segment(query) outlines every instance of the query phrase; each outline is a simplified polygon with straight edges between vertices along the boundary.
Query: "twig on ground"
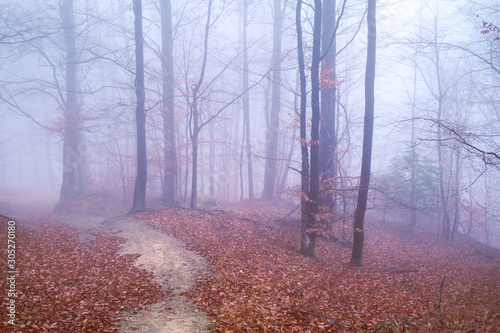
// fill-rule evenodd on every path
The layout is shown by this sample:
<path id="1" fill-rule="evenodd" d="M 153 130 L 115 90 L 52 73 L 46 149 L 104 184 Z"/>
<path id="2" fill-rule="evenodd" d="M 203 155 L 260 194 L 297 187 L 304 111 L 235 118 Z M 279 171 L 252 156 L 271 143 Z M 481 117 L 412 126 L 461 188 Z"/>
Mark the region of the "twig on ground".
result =
<path id="1" fill-rule="evenodd" d="M 354 322 L 355 317 L 351 307 L 345 294 L 342 288 L 340 288 L 340 289 L 342 293 L 347 306 L 349 309 L 351 313 L 352 319 Z"/>
<path id="2" fill-rule="evenodd" d="M 444 284 L 446 277 L 445 275 L 440 286 L 439 301 L 437 307 L 430 311 L 422 315 L 418 316 L 414 318 L 408 322 L 408 325 L 411 325 L 412 322 L 416 320 L 424 317 L 435 312 L 435 311 L 439 311 L 439 313 L 444 324 L 452 333 L 456 333 L 455 332 L 446 322 L 444 318 L 444 316 L 442 312 L 442 296 Z"/>

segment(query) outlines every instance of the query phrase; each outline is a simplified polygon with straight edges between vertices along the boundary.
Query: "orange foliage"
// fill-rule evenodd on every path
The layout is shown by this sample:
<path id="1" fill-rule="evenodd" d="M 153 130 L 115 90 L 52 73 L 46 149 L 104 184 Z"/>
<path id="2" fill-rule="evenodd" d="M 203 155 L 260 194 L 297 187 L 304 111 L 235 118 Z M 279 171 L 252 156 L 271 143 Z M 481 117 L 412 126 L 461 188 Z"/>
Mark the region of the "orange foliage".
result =
<path id="1" fill-rule="evenodd" d="M 464 240 L 444 242 L 425 232 L 415 232 L 412 236 L 394 227 L 367 222 L 364 267 L 353 267 L 347 264 L 351 255 L 350 248 L 320 240 L 317 249 L 320 259 L 307 258 L 297 253 L 299 230 L 298 224 L 290 221 L 274 221 L 287 215 L 288 210 L 258 202 L 227 206 L 225 210 L 195 211 L 180 209 L 169 209 L 163 212 L 143 213 L 142 218 L 166 232 L 188 242 L 189 246 L 206 256 L 212 267 L 213 274 L 202 279 L 190 296 L 205 307 L 215 325 L 214 332 L 356 332 L 362 329 L 373 329 L 379 322 L 393 322 L 406 323 L 436 307 L 439 301 L 440 283 L 447 276 L 443 292 L 442 309 L 448 325 L 460 332 L 471 331 L 495 332 L 500 325 L 500 256 L 497 251 L 487 250 L 494 255 L 489 258 L 477 254 L 474 244 Z M 446 332 L 445 327 L 437 311 L 412 322 L 409 328 L 410 332 Z"/>

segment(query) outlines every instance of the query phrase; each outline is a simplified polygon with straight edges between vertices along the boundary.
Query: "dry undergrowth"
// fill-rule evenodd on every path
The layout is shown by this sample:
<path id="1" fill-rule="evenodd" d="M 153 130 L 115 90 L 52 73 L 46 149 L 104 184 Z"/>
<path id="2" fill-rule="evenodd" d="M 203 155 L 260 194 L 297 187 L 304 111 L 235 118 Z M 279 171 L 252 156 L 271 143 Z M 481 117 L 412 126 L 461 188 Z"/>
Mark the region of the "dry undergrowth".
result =
<path id="1" fill-rule="evenodd" d="M 443 241 L 428 233 L 419 231 L 410 236 L 396 228 L 369 222 L 366 237 L 364 264 L 361 268 L 348 266 L 350 249 L 340 245 L 321 241 L 318 245 L 319 260 L 306 258 L 297 253 L 299 229 L 291 220 L 274 221 L 270 217 L 286 216 L 288 210 L 282 209 L 280 214 L 275 207 L 256 202 L 234 205 L 210 211 L 199 210 L 171 209 L 160 212 L 141 214 L 142 218 L 162 230 L 183 240 L 206 257 L 212 266 L 214 274 L 205 278 L 191 295 L 203 305 L 215 321 L 215 332 L 322 332 L 339 331 L 352 332 L 374 328 L 378 323 L 395 321 L 404 324 L 438 306 L 441 282 L 446 275 L 441 306 L 445 322 L 457 332 L 496 332 L 500 324 L 500 256 L 496 250 L 487 249 L 488 256 L 479 254 L 476 243 L 464 240 L 456 241 Z M 411 332 L 447 332 L 439 312 L 435 312 L 413 321 L 409 327 Z"/>

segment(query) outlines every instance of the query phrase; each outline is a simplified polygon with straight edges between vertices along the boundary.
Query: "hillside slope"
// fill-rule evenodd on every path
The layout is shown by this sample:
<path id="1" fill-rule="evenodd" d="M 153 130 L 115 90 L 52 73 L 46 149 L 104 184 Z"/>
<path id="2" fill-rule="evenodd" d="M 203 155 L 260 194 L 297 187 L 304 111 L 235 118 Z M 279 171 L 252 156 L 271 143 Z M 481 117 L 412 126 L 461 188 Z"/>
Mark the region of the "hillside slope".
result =
<path id="1" fill-rule="evenodd" d="M 447 332 L 445 323 L 457 332 L 497 332 L 500 322 L 500 251 L 467 240 L 445 241 L 421 230 L 409 235 L 402 227 L 368 221 L 367 226 L 364 264 L 361 268 L 349 266 L 350 248 L 320 240 L 318 247 L 319 259 L 306 258 L 297 253 L 299 228 L 294 215 L 280 221 L 278 217 L 285 217 L 290 210 L 257 202 L 231 205 L 211 210 L 168 209 L 161 212 L 144 213 L 139 217 L 167 233 L 188 242 L 190 247 L 204 255 L 212 266 L 213 274 L 206 277 L 190 295 L 203 305 L 214 319 L 216 332 L 320 332 L 337 331 L 352 332 L 373 328 L 381 322 L 396 321 L 401 325 L 406 323 L 411 332 Z M 424 315 L 437 307 L 439 303 L 443 319 L 438 311 Z"/>

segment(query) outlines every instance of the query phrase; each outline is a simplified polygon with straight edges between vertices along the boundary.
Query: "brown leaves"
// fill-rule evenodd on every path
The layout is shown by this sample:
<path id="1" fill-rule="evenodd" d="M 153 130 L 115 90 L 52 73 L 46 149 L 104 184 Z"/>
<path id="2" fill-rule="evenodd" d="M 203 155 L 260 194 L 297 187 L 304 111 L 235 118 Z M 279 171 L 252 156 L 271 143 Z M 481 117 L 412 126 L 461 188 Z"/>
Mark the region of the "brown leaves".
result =
<path id="1" fill-rule="evenodd" d="M 23 222 L 19 222 L 17 261 L 18 265 L 17 286 L 17 310 L 15 322 L 18 332 L 113 332 L 117 329 L 115 321 L 123 310 L 133 311 L 144 307 L 157 301 L 163 297 L 163 292 L 160 287 L 152 281 L 152 274 L 134 267 L 133 262 L 136 256 L 128 255 L 117 256 L 117 251 L 123 239 L 94 234 L 95 240 L 82 243 L 77 241 L 78 232 L 69 226 L 48 221 L 29 221 L 29 225 L 35 225 L 39 228 L 23 229 Z M 16 328 L 2 320 L 0 332 L 16 332 Z M 6 290 L 6 279 L 2 278 L 0 282 L 0 290 Z M 2 229 L 0 243 L 7 234 Z M 2 251 L 2 263 L 7 257 Z M 2 308 L 6 306 L 4 298 Z"/>
<path id="2" fill-rule="evenodd" d="M 290 211 L 279 207 L 253 202 L 228 206 L 224 210 L 200 211 L 173 209 L 140 215 L 149 223 L 187 242 L 189 246 L 205 256 L 212 266 L 212 274 L 201 279 L 195 289 L 185 293 L 205 308 L 212 318 L 215 332 L 350 332 L 395 326 L 401 329 L 403 324 L 417 317 L 407 328 L 412 332 L 445 332 L 439 312 L 423 316 L 438 305 L 442 276 L 447 276 L 443 289 L 441 308 L 446 322 L 456 331 L 475 331 L 494 332 L 500 325 L 500 257 L 496 251 L 488 250 L 489 256 L 480 255 L 477 245 L 463 241 L 441 242 L 431 235 L 417 231 L 411 236 L 391 227 L 367 222 L 364 267 L 349 266 L 350 249 L 320 240 L 317 247 L 319 259 L 306 258 L 296 252 L 299 242 L 299 224 L 282 220 Z M 17 317 L 18 332 L 75 332 L 84 331 L 107 332 L 116 331 L 116 320 L 124 309 L 133 312 L 158 300 L 164 295 L 159 286 L 152 282 L 151 274 L 133 267 L 134 255 L 117 256 L 116 252 L 122 239 L 96 234 L 83 240 L 73 228 L 45 221 L 29 221 L 37 228 L 23 228 L 23 223 L 19 222 L 18 241 Z M 1 290 L 6 290 L 6 278 L 0 278 Z M 12 327 L 1 325 L 0 331 L 11 332 Z M 1 229 L 0 243 L 7 233 Z M 2 252 L 2 260 L 6 260 L 6 252 Z M 3 298 L 1 307 L 7 306 Z"/>
<path id="3" fill-rule="evenodd" d="M 406 322 L 434 308 L 439 300 L 440 283 L 444 275 L 449 275 L 443 294 L 443 308 L 448 323 L 457 329 L 494 331 L 493 327 L 500 327 L 500 300 L 495 290 L 500 290 L 498 257 L 495 265 L 463 253 L 473 253 L 472 245 L 462 242 L 441 243 L 429 234 L 418 232 L 410 237 L 387 227 L 383 230 L 371 228 L 367 230 L 364 267 L 354 267 L 347 265 L 351 250 L 336 244 L 319 241 L 318 248 L 319 260 L 304 257 L 292 250 L 298 246 L 299 225 L 288 222 L 272 221 L 287 215 L 288 211 L 258 202 L 228 206 L 224 211 L 195 211 L 179 209 L 169 209 L 161 213 L 143 213 L 143 218 L 166 232 L 188 242 L 189 246 L 206 256 L 212 267 L 213 274 L 201 280 L 190 296 L 199 302 L 213 318 L 216 332 L 323 332 L 336 331 L 353 332 L 381 327 L 382 323 L 394 323 L 399 328 Z M 408 329 L 412 332 L 427 331 L 428 327 L 438 332 L 445 331 L 438 313 L 414 321 Z"/>

